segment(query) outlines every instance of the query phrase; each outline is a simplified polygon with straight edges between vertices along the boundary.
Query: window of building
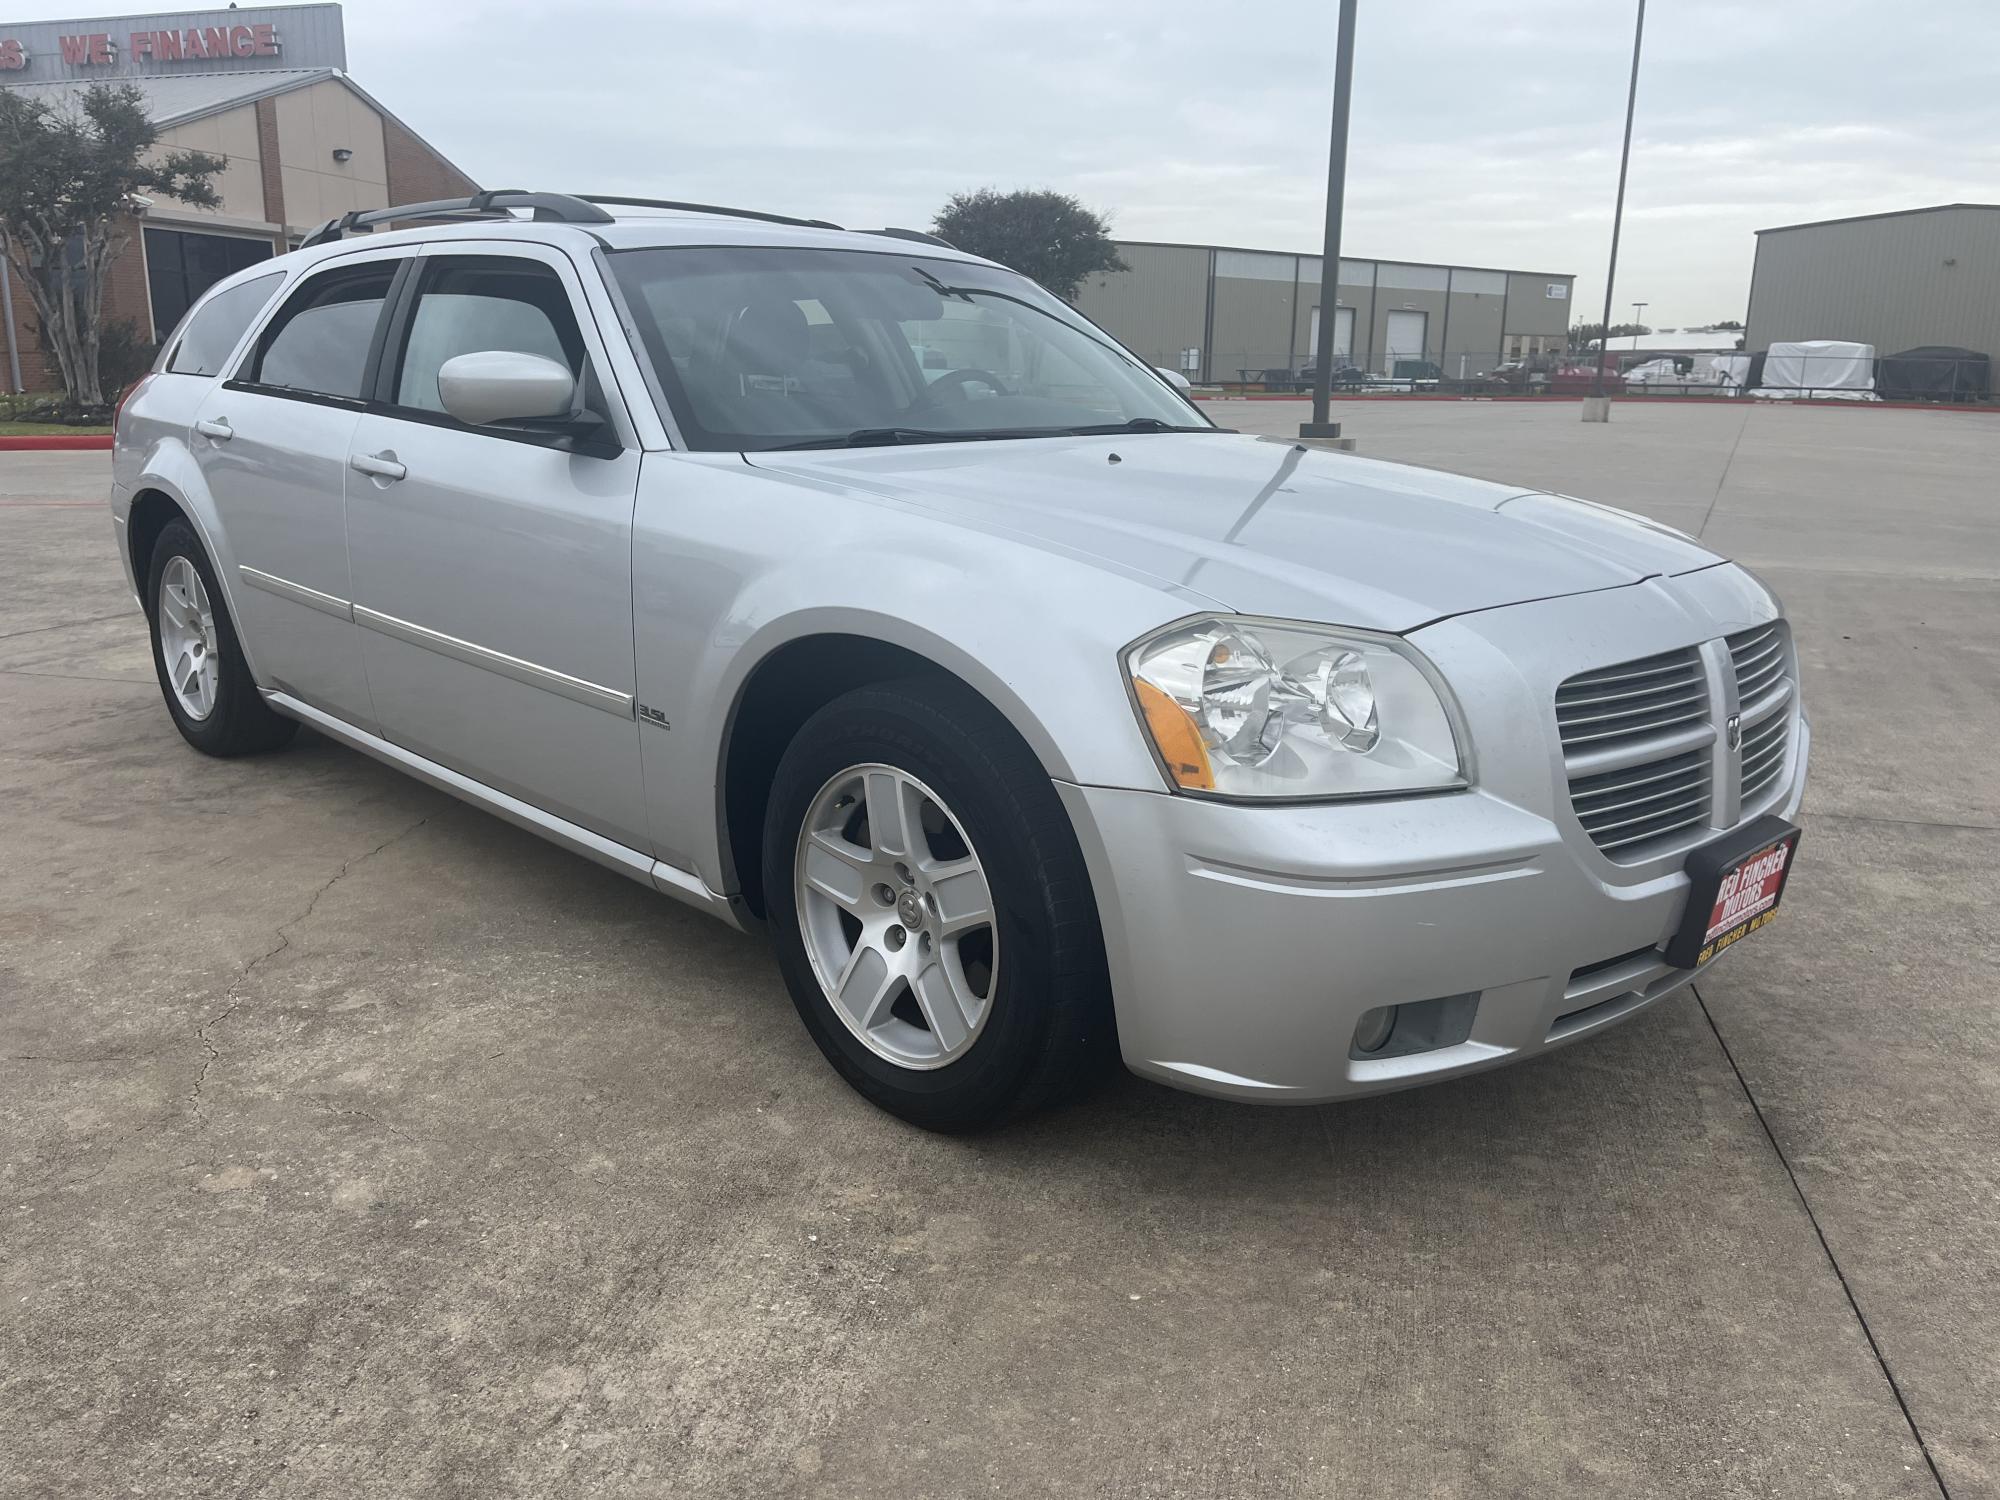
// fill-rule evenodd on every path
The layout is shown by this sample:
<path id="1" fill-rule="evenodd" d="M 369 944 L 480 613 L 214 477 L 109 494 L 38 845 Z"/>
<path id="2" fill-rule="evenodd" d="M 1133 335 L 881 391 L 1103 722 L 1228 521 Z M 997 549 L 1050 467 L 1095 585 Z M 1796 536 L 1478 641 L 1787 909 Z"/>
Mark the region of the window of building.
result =
<path id="1" fill-rule="evenodd" d="M 253 384 L 290 391 L 350 399 L 361 398 L 372 337 L 399 262 L 374 262 L 364 266 L 324 274 L 307 281 L 275 317 L 246 366 L 245 378 Z"/>
<path id="2" fill-rule="evenodd" d="M 582 374 L 583 342 L 560 277 L 545 265 L 515 257 L 469 258 L 434 261 L 426 270 L 424 288 L 416 304 L 396 384 L 396 404 L 429 412 L 445 411 L 438 384 L 438 371 L 447 360 L 467 353 L 497 350 L 535 354 L 566 365 L 573 377 Z"/>
<path id="3" fill-rule="evenodd" d="M 153 339 L 160 342 L 178 325 L 190 307 L 217 281 L 272 257 L 274 248 L 269 240 L 202 233 L 150 226 L 144 230 L 148 283 L 152 307 Z"/>
<path id="4" fill-rule="evenodd" d="M 202 306 L 191 320 L 166 366 L 170 372 L 205 376 L 219 374 L 223 364 L 253 320 L 279 288 L 284 276 L 275 272 L 227 289 Z"/>

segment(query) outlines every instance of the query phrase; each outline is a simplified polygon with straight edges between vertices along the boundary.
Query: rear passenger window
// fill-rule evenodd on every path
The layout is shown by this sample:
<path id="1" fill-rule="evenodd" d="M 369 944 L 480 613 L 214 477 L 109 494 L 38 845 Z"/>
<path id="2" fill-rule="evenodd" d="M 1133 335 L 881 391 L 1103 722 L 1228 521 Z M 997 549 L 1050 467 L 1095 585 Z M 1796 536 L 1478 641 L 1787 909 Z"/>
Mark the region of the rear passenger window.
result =
<path id="1" fill-rule="evenodd" d="M 371 341 L 398 264 L 392 261 L 324 274 L 305 283 L 279 313 L 260 340 L 244 378 L 257 385 L 289 391 L 359 400 Z"/>
<path id="2" fill-rule="evenodd" d="M 276 292 L 283 279 L 282 273 L 264 275 L 218 293 L 195 311 L 166 365 L 169 372 L 203 376 L 217 375 L 246 330 Z"/>
<path id="3" fill-rule="evenodd" d="M 398 406 L 443 413 L 437 374 L 444 362 L 462 354 L 495 350 L 536 354 L 566 365 L 574 378 L 582 375 L 583 343 L 563 283 L 550 267 L 515 257 L 456 257 L 429 262 L 413 314 L 395 389 Z"/>

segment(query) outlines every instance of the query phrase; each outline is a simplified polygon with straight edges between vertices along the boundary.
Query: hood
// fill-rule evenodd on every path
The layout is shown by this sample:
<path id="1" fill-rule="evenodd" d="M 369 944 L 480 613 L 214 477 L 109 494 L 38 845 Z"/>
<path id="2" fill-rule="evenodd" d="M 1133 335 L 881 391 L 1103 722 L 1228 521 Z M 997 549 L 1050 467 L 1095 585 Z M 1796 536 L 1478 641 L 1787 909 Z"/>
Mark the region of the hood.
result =
<path id="1" fill-rule="evenodd" d="M 949 518 L 1091 556 L 1207 596 L 1230 610 L 1401 632 L 1447 616 L 1532 600 L 1630 585 L 1647 577 L 1696 571 L 1722 560 L 1676 531 L 1608 507 L 1435 471 L 1306 448 L 1281 439 L 1198 433 L 954 443 L 748 455 L 755 467 L 919 506 Z"/>

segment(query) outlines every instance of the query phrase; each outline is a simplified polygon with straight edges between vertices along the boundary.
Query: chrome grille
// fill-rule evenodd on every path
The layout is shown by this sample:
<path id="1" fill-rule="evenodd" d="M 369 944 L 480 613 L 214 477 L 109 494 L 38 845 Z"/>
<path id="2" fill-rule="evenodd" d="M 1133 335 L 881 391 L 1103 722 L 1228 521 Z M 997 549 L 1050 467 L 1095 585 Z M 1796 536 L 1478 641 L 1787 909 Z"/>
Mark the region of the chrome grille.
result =
<path id="1" fill-rule="evenodd" d="M 1789 670 L 1786 629 L 1782 620 L 1729 636 L 1726 641 L 1734 669 L 1742 722 L 1740 760 L 1740 802 L 1745 814 L 1758 810 L 1779 781 L 1787 763 L 1796 692 Z"/>
<path id="2" fill-rule="evenodd" d="M 1595 845 L 1616 860 L 1636 860 L 1709 825 L 1714 798 L 1708 687 L 1699 648 L 1689 647 L 1578 674 L 1561 683 L 1556 695 L 1556 713 L 1574 812 Z"/>
<path id="3" fill-rule="evenodd" d="M 1631 849 L 1706 824 L 1712 799 L 1711 757 L 1704 749 L 1620 769 L 1571 779 L 1568 785 L 1576 815 L 1596 846 L 1608 853 Z"/>
<path id="4" fill-rule="evenodd" d="M 1783 622 L 1774 622 L 1768 625 L 1727 637 L 1727 642 L 1733 662 L 1740 704 L 1747 711 L 1784 679 L 1786 666 Z"/>
<path id="5" fill-rule="evenodd" d="M 1689 648 L 1581 674 L 1564 681 L 1556 695 L 1557 716 L 1564 752 L 1605 749 L 1645 741 L 1706 719 L 1707 697 L 1698 650 Z"/>
<path id="6" fill-rule="evenodd" d="M 1798 706 L 1788 629 L 1781 619 L 1710 643 L 1587 671 L 1565 680 L 1556 691 L 1555 708 L 1573 811 L 1595 846 L 1617 862 L 1634 862 L 1692 846 L 1729 821 L 1740 823 L 1767 810 L 1782 793 Z M 1706 652 L 1720 669 L 1722 649 L 1727 649 L 1741 737 L 1736 747 L 1718 743 L 1728 708 L 1718 684 L 1713 702 Z M 1731 820 L 1728 790 L 1732 772 L 1737 795 Z"/>
<path id="7" fill-rule="evenodd" d="M 1782 709 L 1743 733 L 1742 745 L 1741 801 L 1746 810 L 1759 801 L 1778 779 L 1785 765 L 1791 718 L 1789 711 Z"/>

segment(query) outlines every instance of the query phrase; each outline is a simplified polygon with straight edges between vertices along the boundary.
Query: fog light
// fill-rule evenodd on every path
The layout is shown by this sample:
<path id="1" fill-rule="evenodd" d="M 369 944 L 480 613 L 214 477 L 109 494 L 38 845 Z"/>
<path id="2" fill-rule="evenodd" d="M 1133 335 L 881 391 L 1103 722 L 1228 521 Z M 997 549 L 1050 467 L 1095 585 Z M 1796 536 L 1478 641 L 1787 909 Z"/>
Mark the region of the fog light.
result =
<path id="1" fill-rule="evenodd" d="M 1388 1043 L 1395 1029 L 1396 1014 L 1399 1007 L 1387 1006 L 1372 1009 L 1364 1013 L 1356 1027 L 1351 1046 L 1351 1055 L 1362 1056 L 1378 1052 Z"/>

